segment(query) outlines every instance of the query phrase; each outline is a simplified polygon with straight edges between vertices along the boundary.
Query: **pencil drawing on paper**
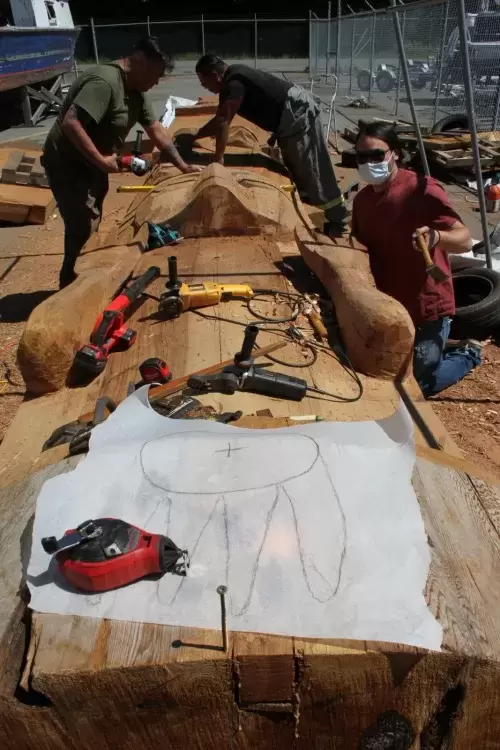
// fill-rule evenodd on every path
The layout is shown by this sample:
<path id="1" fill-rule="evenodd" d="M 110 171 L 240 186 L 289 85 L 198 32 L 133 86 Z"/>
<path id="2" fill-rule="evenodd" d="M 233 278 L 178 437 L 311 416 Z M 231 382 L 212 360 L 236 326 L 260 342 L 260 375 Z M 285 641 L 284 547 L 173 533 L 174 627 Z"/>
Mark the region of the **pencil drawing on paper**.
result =
<path id="1" fill-rule="evenodd" d="M 347 543 L 346 517 L 328 465 L 316 440 L 305 434 L 282 435 L 271 440 L 246 433 L 221 436 L 199 430 L 175 433 L 146 442 L 140 447 L 139 462 L 143 479 L 156 495 L 153 516 L 160 507 L 166 524 L 166 533 L 173 538 L 181 538 L 190 552 L 191 574 L 177 584 L 174 592 L 164 604 L 174 604 L 197 570 L 203 570 L 216 556 L 224 558 L 225 581 L 230 593 L 230 613 L 236 617 L 243 617 L 250 608 L 259 575 L 280 575 L 280 561 L 297 560 L 301 576 L 310 597 L 323 605 L 335 598 L 340 587 Z M 187 514 L 191 519 L 189 540 L 185 526 L 179 529 L 179 520 Z M 323 543 L 318 543 L 317 526 L 321 526 Z M 190 466 L 189 472 L 180 471 L 181 466 Z M 330 543 L 324 544 L 326 530 Z M 279 508 L 281 521 L 276 521 Z"/>

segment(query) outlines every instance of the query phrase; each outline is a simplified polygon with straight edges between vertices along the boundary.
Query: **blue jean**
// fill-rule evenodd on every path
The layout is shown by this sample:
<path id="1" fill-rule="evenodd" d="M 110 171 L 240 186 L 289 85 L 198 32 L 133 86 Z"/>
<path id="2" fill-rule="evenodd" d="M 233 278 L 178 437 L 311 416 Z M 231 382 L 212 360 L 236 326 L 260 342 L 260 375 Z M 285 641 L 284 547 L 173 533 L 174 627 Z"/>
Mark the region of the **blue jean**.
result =
<path id="1" fill-rule="evenodd" d="M 426 398 L 439 392 L 463 379 L 472 369 L 481 363 L 481 353 L 479 348 L 469 345 L 458 347 L 448 347 L 447 342 L 450 330 L 451 318 L 446 317 L 434 321 L 428 322 L 416 327 L 413 363 L 414 375 L 423 393 Z"/>

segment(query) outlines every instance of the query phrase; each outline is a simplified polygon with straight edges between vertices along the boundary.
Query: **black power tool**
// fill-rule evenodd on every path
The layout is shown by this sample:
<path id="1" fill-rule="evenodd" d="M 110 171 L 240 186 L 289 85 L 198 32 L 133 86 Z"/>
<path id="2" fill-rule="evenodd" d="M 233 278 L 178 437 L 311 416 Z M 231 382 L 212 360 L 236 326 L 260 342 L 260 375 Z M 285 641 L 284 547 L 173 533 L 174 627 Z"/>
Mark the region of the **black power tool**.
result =
<path id="1" fill-rule="evenodd" d="M 230 395 L 238 391 L 247 391 L 289 400 L 300 401 L 304 398 L 309 388 L 306 380 L 280 373 L 274 373 L 254 365 L 254 359 L 251 355 L 258 334 L 260 329 L 255 325 L 248 325 L 245 330 L 245 335 L 241 351 L 235 355 L 234 364 L 225 368 L 221 372 L 204 376 L 193 376 L 188 379 L 188 387 L 200 393 L 216 392 Z"/>

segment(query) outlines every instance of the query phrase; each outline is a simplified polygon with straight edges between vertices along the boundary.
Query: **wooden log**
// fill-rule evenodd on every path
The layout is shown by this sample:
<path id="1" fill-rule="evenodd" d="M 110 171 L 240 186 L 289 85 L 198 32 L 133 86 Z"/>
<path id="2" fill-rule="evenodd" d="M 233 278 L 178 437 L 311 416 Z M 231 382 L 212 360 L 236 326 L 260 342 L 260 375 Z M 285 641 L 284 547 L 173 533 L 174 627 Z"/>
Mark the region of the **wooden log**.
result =
<path id="1" fill-rule="evenodd" d="M 410 370 L 414 336 L 414 327 L 406 310 L 395 300 L 376 289 L 369 268 L 368 256 L 361 246 L 349 238 L 333 241 L 318 234 L 305 222 L 297 224 L 296 239 L 302 256 L 307 264 L 324 285 L 334 302 L 336 313 L 349 357 L 357 370 L 377 378 L 405 377 Z"/>
<path id="2" fill-rule="evenodd" d="M 0 695 L 14 695 L 20 677 L 26 638 L 26 627 L 23 623 L 27 598 L 25 590 L 26 571 L 31 551 L 31 535 L 36 498 L 44 482 L 51 477 L 72 469 L 80 460 L 72 458 L 46 468 L 37 474 L 25 478 L 0 491 L 0 685 Z"/>
<path id="3" fill-rule="evenodd" d="M 259 150 L 266 145 L 271 134 L 237 114 L 230 124 L 228 146 L 234 146 L 246 148 L 252 151 Z M 202 108 L 199 104 L 191 108 L 179 108 L 176 112 L 176 118 L 167 130 L 173 139 L 184 132 L 196 133 L 210 118 L 210 114 L 215 113 L 216 107 L 210 104 Z M 207 137 L 199 144 L 213 151 L 213 140 Z"/>
<path id="4" fill-rule="evenodd" d="M 50 707 L 32 706 L 26 705 L 16 698 L 0 696 L 0 747 L 12 750 L 71 750 L 76 749 L 72 739 L 64 727 L 56 711 Z"/>
<path id="5" fill-rule="evenodd" d="M 112 353 L 104 372 L 89 388 L 63 389 L 54 394 L 22 404 L 4 438 L 0 455 L 0 487 L 45 464 L 46 456 L 40 456 L 41 447 L 56 427 L 78 418 L 80 414 L 93 409 L 97 395 L 107 395 L 119 402 L 126 395 L 129 382 L 138 380 L 138 365 L 147 357 L 160 356 L 167 360 L 175 378 L 212 365 L 216 359 L 229 360 L 241 347 L 243 328 L 229 321 L 255 322 L 243 303 L 235 301 L 202 311 L 217 318 L 206 320 L 193 313 L 187 313 L 175 320 L 162 320 L 157 317 L 158 301 L 149 297 L 130 317 L 129 325 L 140 332 L 136 342 L 128 351 Z M 255 287 L 294 290 L 277 269 L 283 258 L 279 245 L 262 237 L 186 239 L 179 248 L 179 277 L 190 283 L 209 280 L 224 283 L 249 283 Z M 230 396 L 205 396 L 201 398 L 219 411 L 241 409 L 249 415 L 263 408 L 271 408 L 274 415 L 319 414 L 326 418 L 346 421 L 384 418 L 393 413 L 400 400 L 392 382 L 362 376 L 364 390 L 363 397 L 354 403 L 308 397 L 300 403 L 271 399 L 246 392 L 238 394 L 238 403 Z M 301 370 L 275 364 L 275 370 L 303 377 L 316 386 L 332 392 L 338 399 L 354 397 L 358 391 L 357 385 L 333 352 L 320 353 L 315 365 Z M 169 248 L 145 253 L 134 269 L 135 276 L 151 265 L 158 265 L 162 271 L 162 278 L 152 290 L 156 296 L 166 280 Z M 308 360 L 297 345 L 287 345 L 278 358 L 294 365 Z M 291 308 L 283 302 L 278 307 L 271 298 L 265 303 L 258 303 L 258 309 L 266 315 L 287 314 Z M 258 336 L 261 346 L 283 339 L 264 331 Z M 308 278 L 305 274 L 298 279 L 304 290 Z"/>
<path id="6" fill-rule="evenodd" d="M 75 351 L 89 341 L 89 337 L 98 315 L 131 273 L 140 253 L 137 248 L 127 248 L 116 263 L 105 268 L 96 268 L 81 274 L 74 283 L 45 300 L 30 315 L 19 344 L 17 356 L 20 370 L 26 384 L 27 392 L 41 394 L 61 389 L 65 384 L 73 362 Z"/>
<path id="7" fill-rule="evenodd" d="M 103 750 L 117 745 L 146 748 L 148 743 L 160 740 L 176 747 L 183 732 L 188 747 L 214 748 L 232 739 L 234 747 L 328 747 L 333 740 L 337 748 L 373 748 L 373 736 L 386 739 L 411 731 L 412 743 L 398 747 L 439 747 L 446 737 L 450 747 L 467 750 L 473 747 L 488 747 L 500 731 L 498 706 L 500 682 L 500 597 L 489 580 L 500 572 L 499 522 L 492 527 L 484 497 L 500 499 L 500 488 L 481 483 L 473 489 L 468 475 L 418 459 L 414 480 L 432 550 L 432 562 L 427 593 L 429 604 L 444 627 L 444 653 L 432 653 L 398 644 L 300 639 L 245 633 L 231 633 L 229 658 L 221 650 L 220 632 L 54 615 L 35 615 L 23 683 L 49 698 L 60 723 L 79 748 L 92 750 L 98 738 Z"/>
<path id="8" fill-rule="evenodd" d="M 19 224 L 23 223 L 44 224 L 55 209 L 55 200 L 50 190 L 37 187 L 17 185 L 9 185 L 0 183 L 0 220 Z"/>
<path id="9" fill-rule="evenodd" d="M 41 482 L 50 476 L 71 469 L 78 458 L 22 482 L 0 495 L 3 524 L 0 532 L 2 624 L 0 641 L 3 669 L 0 684 L 0 738 L 12 750 L 41 747 L 58 750 L 70 741 L 80 749 L 123 747 L 146 747 L 157 738 L 175 747 L 183 734 L 188 747 L 212 748 L 233 738 L 236 747 L 297 747 L 326 746 L 333 738 L 338 748 L 367 747 L 375 732 L 390 734 L 410 725 L 417 747 L 429 747 L 445 736 L 454 748 L 489 747 L 500 731 L 498 706 L 500 682 L 500 596 L 491 582 L 500 574 L 500 487 L 476 480 L 456 468 L 450 469 L 418 458 L 414 480 L 431 546 L 432 561 L 426 595 L 431 608 L 443 625 L 445 653 L 435 654 L 397 644 L 295 639 L 246 633 L 230 633 L 230 655 L 224 656 L 218 631 L 36 614 L 22 684 L 29 693 L 50 699 L 51 705 L 40 710 L 21 704 L 11 696 L 21 664 L 22 649 L 11 640 L 12 624 L 22 613 L 23 554 L 30 537 L 26 529 Z"/>
<path id="10" fill-rule="evenodd" d="M 97 379 L 87 387 L 75 389 L 64 388 L 56 392 L 22 403 L 5 435 L 0 453 L 0 487 L 5 488 L 35 472 L 67 457 L 67 446 L 63 446 L 63 451 L 57 448 L 42 453 L 43 444 L 57 427 L 77 419 L 80 414 L 90 409 L 99 395 L 101 384 Z"/>
<path id="11" fill-rule="evenodd" d="M 138 205 L 134 219 L 136 231 L 147 221 L 161 224 L 170 223 L 186 238 L 191 237 L 251 234 L 275 234 L 292 236 L 297 219 L 294 206 L 290 198 L 273 182 L 262 176 L 243 172 L 233 173 L 221 165 L 213 163 L 199 175 L 180 175 L 162 183 L 162 189 L 151 194 Z"/>

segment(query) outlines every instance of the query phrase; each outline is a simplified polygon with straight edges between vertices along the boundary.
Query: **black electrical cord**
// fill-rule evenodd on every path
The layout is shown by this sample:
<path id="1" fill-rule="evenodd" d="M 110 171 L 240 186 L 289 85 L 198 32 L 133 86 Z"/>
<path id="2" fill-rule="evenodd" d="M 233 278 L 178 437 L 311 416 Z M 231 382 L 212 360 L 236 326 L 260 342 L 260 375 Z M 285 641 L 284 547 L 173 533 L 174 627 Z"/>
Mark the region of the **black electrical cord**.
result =
<path id="1" fill-rule="evenodd" d="M 311 353 L 311 359 L 306 361 L 302 363 L 293 363 L 281 360 L 269 354 L 265 355 L 268 359 L 277 364 L 288 367 L 295 368 L 304 368 L 313 366 L 316 362 L 318 358 L 318 354 L 316 350 L 312 345 L 308 344 L 304 344 L 304 347 L 309 349 Z"/>
<path id="2" fill-rule="evenodd" d="M 253 297 L 247 300 L 247 308 L 253 316 L 265 323 L 283 323 L 294 322 L 300 313 L 299 301 L 302 297 L 302 294 L 286 292 L 280 290 L 270 289 L 255 289 Z M 270 317 L 264 315 L 253 308 L 252 302 L 258 299 L 270 295 L 278 295 L 293 300 L 297 303 L 291 316 L 283 317 Z"/>
<path id="3" fill-rule="evenodd" d="M 307 391 L 319 395 L 323 395 L 336 402 L 345 403 L 353 403 L 358 401 L 362 398 L 364 391 L 363 385 L 352 363 L 343 347 L 337 346 L 340 350 L 340 355 L 335 356 L 333 352 L 328 348 L 319 344 L 311 344 L 305 341 L 301 342 L 296 343 L 302 343 L 314 353 L 313 359 L 309 362 L 298 364 L 285 362 L 276 358 L 269 354 L 264 355 L 266 358 L 282 366 L 299 368 L 310 367 L 317 361 L 318 355 L 318 350 L 322 350 L 326 354 L 333 357 L 353 379 L 359 388 L 358 393 L 353 397 L 344 397 L 313 386 L 307 386 Z M 206 319 L 227 322 L 247 328 L 248 322 L 239 321 L 229 318 L 203 313 L 199 310 L 192 310 L 192 312 Z M 284 333 L 279 329 L 275 331 L 268 328 L 262 329 L 279 335 Z M 271 318 L 268 323 L 272 323 Z"/>
<path id="4" fill-rule="evenodd" d="M 364 390 L 363 385 L 357 373 L 350 363 L 351 372 L 358 386 L 359 390 L 357 395 L 353 397 L 347 397 L 339 396 L 330 392 L 307 385 L 307 391 L 330 398 L 330 399 L 344 403 L 353 403 L 358 401 L 362 398 Z M 343 354 L 348 359 L 344 351 Z M 349 372 L 345 366 L 343 367 Z"/>
<path id="5" fill-rule="evenodd" d="M 265 357 L 277 364 L 288 367 L 297 368 L 304 368 L 313 366 L 316 363 L 318 356 L 315 346 L 309 343 L 304 341 L 303 345 L 311 351 L 311 358 L 302 363 L 293 363 L 281 360 L 267 353 Z M 248 325 L 248 321 L 244 322 L 229 318 L 203 313 L 198 310 L 190 311 L 205 319 L 226 322 L 245 327 Z M 258 327 L 262 326 L 261 330 L 286 337 L 285 332 L 280 329 L 264 328 L 263 326 L 267 323 L 261 323 Z M 259 348 L 257 344 L 256 346 L 257 350 Z M 269 323 L 272 322 L 270 318 Z"/>

